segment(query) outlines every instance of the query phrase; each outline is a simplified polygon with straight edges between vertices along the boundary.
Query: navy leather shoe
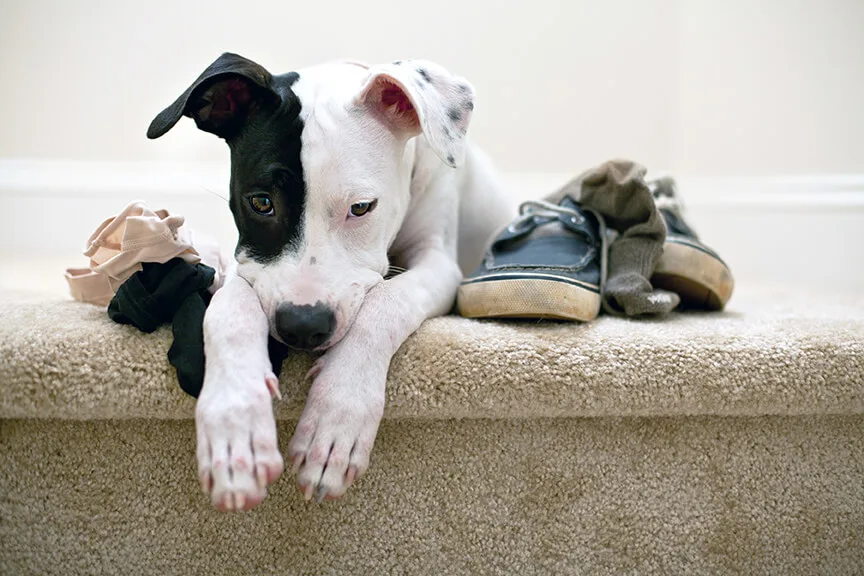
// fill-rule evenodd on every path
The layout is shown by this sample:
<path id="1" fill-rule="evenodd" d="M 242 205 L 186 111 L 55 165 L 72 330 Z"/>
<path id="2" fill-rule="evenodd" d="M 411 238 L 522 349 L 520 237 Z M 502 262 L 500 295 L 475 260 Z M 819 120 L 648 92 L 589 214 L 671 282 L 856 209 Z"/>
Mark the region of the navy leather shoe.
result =
<path id="1" fill-rule="evenodd" d="M 584 208 L 566 196 L 559 205 L 543 201 L 527 201 L 520 206 L 520 215 L 493 240 L 481 265 L 462 282 L 457 295 L 457 308 L 463 316 L 474 318 L 544 318 L 586 321 L 594 319 L 599 314 L 606 264 L 605 226 L 602 216 Z"/>
<path id="2" fill-rule="evenodd" d="M 670 177 L 662 177 L 648 183 L 654 195 L 657 206 L 666 223 L 667 233 L 663 254 L 650 281 L 654 287 L 668 290 L 679 295 L 684 306 L 716 310 L 722 309 L 731 297 L 734 287 L 734 279 L 728 266 L 716 252 L 704 244 L 683 218 L 683 212 L 675 181 Z"/>

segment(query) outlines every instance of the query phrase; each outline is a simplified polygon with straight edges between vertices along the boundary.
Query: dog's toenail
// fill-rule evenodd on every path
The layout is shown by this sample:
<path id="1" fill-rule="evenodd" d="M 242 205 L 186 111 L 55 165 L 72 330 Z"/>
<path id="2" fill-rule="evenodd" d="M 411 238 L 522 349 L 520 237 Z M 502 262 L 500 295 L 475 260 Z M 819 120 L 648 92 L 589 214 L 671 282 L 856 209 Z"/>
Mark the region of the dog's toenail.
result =
<path id="1" fill-rule="evenodd" d="M 299 455 L 294 458 L 292 466 L 292 474 L 296 474 L 300 469 L 303 463 L 304 459 L 302 455 Z"/>

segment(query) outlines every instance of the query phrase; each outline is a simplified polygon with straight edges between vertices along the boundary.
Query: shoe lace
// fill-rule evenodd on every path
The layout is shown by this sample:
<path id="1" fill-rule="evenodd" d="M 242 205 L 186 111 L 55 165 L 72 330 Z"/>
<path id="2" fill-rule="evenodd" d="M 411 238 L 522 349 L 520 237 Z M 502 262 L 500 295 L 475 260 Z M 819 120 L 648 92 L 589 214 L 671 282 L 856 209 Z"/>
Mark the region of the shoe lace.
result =
<path id="1" fill-rule="evenodd" d="M 674 178 L 668 175 L 661 175 L 650 180 L 646 183 L 654 198 L 657 209 L 665 209 L 679 213 L 683 212 L 684 206 L 677 192 L 677 184 Z"/>
<path id="2" fill-rule="evenodd" d="M 577 211 L 568 207 L 556 204 L 543 200 L 529 200 L 521 203 L 519 207 L 519 216 L 510 224 L 509 228 L 511 232 L 516 232 L 520 230 L 530 221 L 535 221 L 535 219 L 557 219 L 562 215 L 570 219 L 571 223 L 578 225 L 584 223 L 584 216 Z"/>

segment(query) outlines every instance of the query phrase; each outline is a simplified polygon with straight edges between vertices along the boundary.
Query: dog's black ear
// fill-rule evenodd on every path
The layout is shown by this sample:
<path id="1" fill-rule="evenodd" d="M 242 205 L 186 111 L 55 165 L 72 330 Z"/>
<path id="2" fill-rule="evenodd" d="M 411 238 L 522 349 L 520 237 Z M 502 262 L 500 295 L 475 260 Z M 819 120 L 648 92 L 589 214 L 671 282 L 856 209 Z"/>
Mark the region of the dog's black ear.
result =
<path id="1" fill-rule="evenodd" d="M 243 125 L 251 108 L 258 103 L 279 98 L 271 86 L 272 76 L 266 69 L 254 62 L 236 54 L 224 53 L 206 69 L 190 87 L 172 104 L 155 117 L 147 130 L 147 138 L 154 139 L 160 137 L 173 127 L 183 115 L 193 118 L 198 128 L 226 139 L 231 138 Z"/>

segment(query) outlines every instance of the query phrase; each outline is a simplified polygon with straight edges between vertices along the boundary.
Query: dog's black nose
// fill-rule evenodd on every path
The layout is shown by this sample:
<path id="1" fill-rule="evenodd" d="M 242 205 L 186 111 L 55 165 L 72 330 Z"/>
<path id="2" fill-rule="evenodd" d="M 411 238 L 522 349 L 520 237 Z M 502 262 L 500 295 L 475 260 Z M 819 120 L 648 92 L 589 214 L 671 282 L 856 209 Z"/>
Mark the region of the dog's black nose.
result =
<path id="1" fill-rule="evenodd" d="M 291 303 L 284 303 L 279 305 L 275 314 L 275 330 L 286 345 L 296 348 L 311 350 L 325 343 L 331 336 L 335 328 L 336 321 L 334 310 L 319 302 L 314 305 L 295 305 Z"/>

